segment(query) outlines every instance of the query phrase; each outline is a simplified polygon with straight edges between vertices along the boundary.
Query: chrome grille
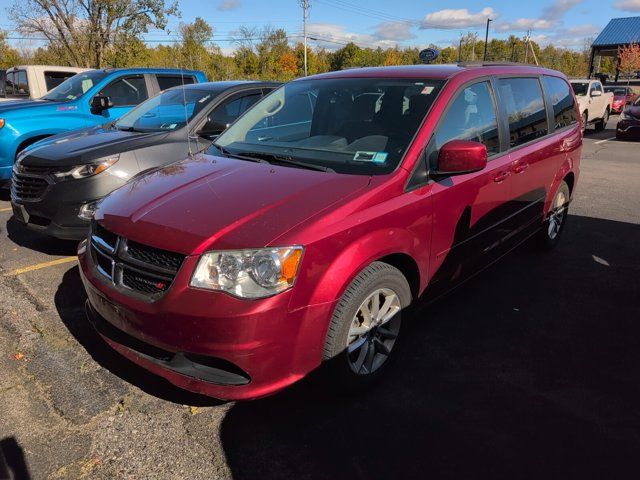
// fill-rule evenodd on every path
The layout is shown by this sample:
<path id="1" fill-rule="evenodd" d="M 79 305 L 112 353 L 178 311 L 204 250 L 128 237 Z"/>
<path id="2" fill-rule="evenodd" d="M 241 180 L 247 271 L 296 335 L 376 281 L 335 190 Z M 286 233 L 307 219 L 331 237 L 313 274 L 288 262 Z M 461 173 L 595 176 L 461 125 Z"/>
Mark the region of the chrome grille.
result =
<path id="1" fill-rule="evenodd" d="M 95 221 L 92 226 L 90 241 L 90 252 L 97 272 L 115 285 L 140 295 L 156 299 L 169 289 L 185 257 L 184 255 L 152 247 L 128 240 L 111 232 Z"/>

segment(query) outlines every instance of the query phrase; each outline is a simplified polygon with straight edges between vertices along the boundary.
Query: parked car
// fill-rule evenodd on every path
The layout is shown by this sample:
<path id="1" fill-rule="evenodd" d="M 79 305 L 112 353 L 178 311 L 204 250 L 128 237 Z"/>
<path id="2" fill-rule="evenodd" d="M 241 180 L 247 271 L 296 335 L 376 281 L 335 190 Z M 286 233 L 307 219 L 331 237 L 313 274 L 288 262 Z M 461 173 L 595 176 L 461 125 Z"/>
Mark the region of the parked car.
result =
<path id="1" fill-rule="evenodd" d="M 6 97 L 3 101 L 36 99 L 41 97 L 51 90 L 78 73 L 90 70 L 86 68 L 81 68 L 58 66 L 32 65 L 24 65 L 10 68 L 6 72 Z"/>
<path id="2" fill-rule="evenodd" d="M 615 113 L 617 114 L 621 113 L 625 106 L 626 105 L 633 103 L 638 96 L 631 87 L 612 86 L 604 87 L 604 91 L 607 93 L 612 93 L 613 97 L 611 103 L 611 113 Z"/>
<path id="3" fill-rule="evenodd" d="M 11 195 L 15 218 L 33 230 L 64 239 L 81 239 L 87 236 L 90 221 L 97 203 L 106 195 L 134 177 L 167 164 L 208 147 L 213 139 L 249 107 L 278 85 L 273 83 L 236 81 L 194 84 L 183 87 L 174 87 L 144 102 L 115 122 L 50 137 L 37 143 L 22 152 L 14 166 Z"/>
<path id="4" fill-rule="evenodd" d="M 627 106 L 621 114 L 620 119 L 616 127 L 616 137 L 619 139 L 640 139 L 640 98 L 639 96 L 632 105 Z"/>
<path id="5" fill-rule="evenodd" d="M 571 84 L 577 99 L 580 111 L 582 128 L 585 130 L 588 124 L 594 124 L 596 132 L 604 130 L 608 121 L 611 109 L 613 94 L 604 92 L 603 87 L 600 81 L 591 79 L 571 79 Z"/>
<path id="6" fill-rule="evenodd" d="M 254 105 L 213 143 L 208 151 L 139 178 L 107 196 L 96 211 L 89 238 L 80 243 L 78 252 L 82 279 L 88 293 L 88 317 L 109 344 L 132 361 L 186 389 L 225 399 L 245 399 L 269 395 L 297 381 L 322 364 L 333 383 L 350 388 L 364 388 L 386 372 L 404 334 L 402 311 L 420 296 L 433 300 L 472 276 L 533 235 L 547 250 L 556 246 L 563 232 L 569 203 L 578 179 L 582 139 L 578 107 L 564 74 L 532 66 L 459 66 L 417 65 L 337 71 L 292 81 Z"/>
<path id="7" fill-rule="evenodd" d="M 165 69 L 129 68 L 131 69 L 106 69 L 83 72 L 70 78 L 38 100 L 0 104 L 0 182 L 9 180 L 15 158 L 25 148 L 42 139 L 60 133 L 96 125 L 100 125 L 115 120 L 146 99 L 167 88 L 181 84 L 200 83 L 207 80 L 203 72 Z"/>
<path id="8" fill-rule="evenodd" d="M 6 97 L 6 70 L 0 69 L 0 100 Z"/>

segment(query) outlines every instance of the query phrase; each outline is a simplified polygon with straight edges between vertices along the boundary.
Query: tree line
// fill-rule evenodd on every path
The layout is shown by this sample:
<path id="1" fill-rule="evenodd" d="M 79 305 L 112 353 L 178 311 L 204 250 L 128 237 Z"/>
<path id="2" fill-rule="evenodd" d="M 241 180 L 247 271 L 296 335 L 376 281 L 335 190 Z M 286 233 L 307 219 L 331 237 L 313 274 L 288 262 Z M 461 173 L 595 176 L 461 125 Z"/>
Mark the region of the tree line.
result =
<path id="1" fill-rule="evenodd" d="M 45 46 L 34 49 L 17 50 L 9 45 L 6 33 L 0 32 L 0 69 L 22 64 L 52 64 L 96 68 L 107 67 L 178 67 L 205 71 L 210 80 L 253 79 L 287 81 L 304 74 L 304 47 L 300 41 L 293 42 L 285 30 L 268 26 L 262 28 L 240 27 L 232 38 L 233 52 L 226 54 L 212 41 L 214 28 L 200 17 L 191 22 L 180 24 L 171 41 L 154 45 L 144 41 L 141 37 L 151 29 L 165 29 L 168 17 L 177 14 L 176 3 L 167 5 L 164 0 L 22 0 L 8 12 L 19 32 L 45 40 Z M 533 41 L 511 36 L 507 39 L 492 39 L 487 46 L 487 61 L 533 62 L 534 58 L 543 66 L 561 71 L 570 76 L 585 76 L 588 68 L 588 43 L 579 51 L 549 45 L 542 47 Z M 350 42 L 337 49 L 307 48 L 308 73 L 313 74 L 354 67 L 420 64 L 419 48 L 369 48 Z M 434 63 L 452 63 L 483 59 L 485 44 L 473 33 L 467 33 L 454 45 L 440 48 L 436 45 L 426 46 L 439 49 L 440 55 Z"/>

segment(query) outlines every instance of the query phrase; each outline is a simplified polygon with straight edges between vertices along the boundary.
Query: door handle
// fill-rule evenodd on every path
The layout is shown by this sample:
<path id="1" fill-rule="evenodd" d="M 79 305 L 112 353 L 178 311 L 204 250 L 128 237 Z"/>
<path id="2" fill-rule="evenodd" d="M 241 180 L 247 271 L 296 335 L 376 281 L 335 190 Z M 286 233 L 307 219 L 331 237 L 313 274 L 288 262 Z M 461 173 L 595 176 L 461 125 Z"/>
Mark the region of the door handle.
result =
<path id="1" fill-rule="evenodd" d="M 493 178 L 493 180 L 494 182 L 499 183 L 505 180 L 510 174 L 510 172 L 508 171 L 504 171 L 499 173 Z"/>
<path id="2" fill-rule="evenodd" d="M 513 170 L 515 174 L 523 173 L 529 166 L 529 164 L 527 163 L 523 163 L 516 165 Z"/>

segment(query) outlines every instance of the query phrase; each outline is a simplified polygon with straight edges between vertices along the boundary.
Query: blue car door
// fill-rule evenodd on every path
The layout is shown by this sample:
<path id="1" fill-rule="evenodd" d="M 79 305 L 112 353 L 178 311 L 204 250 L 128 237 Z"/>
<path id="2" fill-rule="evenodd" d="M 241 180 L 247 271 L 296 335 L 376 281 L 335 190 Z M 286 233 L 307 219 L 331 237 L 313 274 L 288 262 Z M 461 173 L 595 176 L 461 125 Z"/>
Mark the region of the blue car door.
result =
<path id="1" fill-rule="evenodd" d="M 136 75 L 129 75 L 120 77 L 112 81 L 97 94 L 101 96 L 109 97 L 114 106 L 99 113 L 92 111 L 92 118 L 95 124 L 100 124 L 115 120 L 119 118 L 137 105 L 146 100 L 149 96 L 149 89 L 144 75 L 140 74 Z"/>

